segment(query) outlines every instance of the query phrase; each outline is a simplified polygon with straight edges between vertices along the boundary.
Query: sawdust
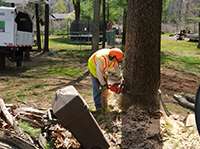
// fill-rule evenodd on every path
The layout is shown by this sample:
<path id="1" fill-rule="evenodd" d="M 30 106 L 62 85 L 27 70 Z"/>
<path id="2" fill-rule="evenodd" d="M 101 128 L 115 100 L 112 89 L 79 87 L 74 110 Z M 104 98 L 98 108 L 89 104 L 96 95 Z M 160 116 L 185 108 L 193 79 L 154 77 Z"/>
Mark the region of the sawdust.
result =
<path id="1" fill-rule="evenodd" d="M 160 123 L 161 121 L 161 132 L 163 139 L 163 149 L 179 148 L 182 149 L 198 149 L 200 145 L 200 138 L 196 127 L 193 122 L 193 125 L 187 126 L 187 124 L 182 121 L 181 121 L 173 116 L 169 116 L 171 117 L 162 117 Z M 195 119 L 192 120 L 195 121 Z"/>
<path id="2" fill-rule="evenodd" d="M 132 106 L 125 112 L 118 112 L 114 111 L 109 113 L 105 113 L 105 114 L 104 118 L 108 121 L 99 121 L 100 126 L 102 129 L 106 138 L 111 146 L 110 149 L 128 149 L 133 148 L 142 149 L 146 148 L 153 149 L 157 149 L 162 148 L 162 141 L 160 133 L 160 120 L 157 116 L 157 118 L 153 117 L 148 113 L 145 111 L 139 108 L 139 107 Z"/>

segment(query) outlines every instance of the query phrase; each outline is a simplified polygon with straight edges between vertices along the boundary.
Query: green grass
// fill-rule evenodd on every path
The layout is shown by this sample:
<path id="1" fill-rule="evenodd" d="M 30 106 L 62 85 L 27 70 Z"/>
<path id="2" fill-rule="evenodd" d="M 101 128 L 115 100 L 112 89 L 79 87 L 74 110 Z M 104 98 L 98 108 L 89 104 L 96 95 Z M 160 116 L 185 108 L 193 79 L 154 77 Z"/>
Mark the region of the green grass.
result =
<path id="1" fill-rule="evenodd" d="M 57 67 L 53 67 L 55 68 L 49 68 L 48 70 L 48 74 L 53 75 L 65 76 L 76 77 L 81 76 L 83 74 L 83 70 L 81 68 L 77 67 L 69 67 L 65 68 L 59 67 L 61 68 Z"/>
<path id="2" fill-rule="evenodd" d="M 51 101 L 57 89 L 64 86 L 64 85 L 82 75 L 87 69 L 87 61 L 92 52 L 91 47 L 88 43 L 84 43 L 74 42 L 70 41 L 66 36 L 50 36 L 50 52 L 43 55 L 33 57 L 30 62 L 25 62 L 22 68 L 18 69 L 13 65 L 10 64 L 10 68 L 5 71 L 2 75 L 2 79 L 0 79 L 1 88 L 0 89 L 1 95 L 7 102 L 12 103 L 20 102 L 28 104 L 33 102 L 37 103 L 41 106 L 45 105 L 39 101 L 43 101 L 45 103 Z M 85 95 L 90 98 L 88 94 Z M 45 106 L 49 106 L 46 103 Z M 82 93 L 85 94 L 85 92 Z"/>
<path id="3" fill-rule="evenodd" d="M 20 101 L 24 102 L 26 100 L 26 96 L 25 92 L 24 92 L 20 90 L 19 89 L 16 93 L 16 95 L 19 100 Z"/>
<path id="4" fill-rule="evenodd" d="M 45 55 L 39 56 L 34 59 L 30 62 L 26 62 L 24 67 L 18 71 L 15 67 L 11 67 L 4 75 L 0 81 L 1 86 L 2 85 L 0 92 L 2 97 L 7 101 L 11 102 L 20 101 L 28 103 L 32 101 L 36 102 L 39 101 L 50 101 L 56 90 L 60 87 L 64 86 L 69 81 L 73 80 L 82 75 L 85 70 L 87 70 L 87 61 L 92 52 L 91 47 L 88 43 L 81 43 L 73 42 L 66 38 L 66 36 L 50 36 L 50 46 L 51 52 Z M 169 39 L 168 35 L 162 35 L 161 48 L 161 61 L 162 67 L 168 67 L 176 69 L 182 71 L 196 74 L 200 76 L 200 49 L 197 49 L 197 43 L 190 42 L 184 41 L 178 41 Z M 80 89 L 81 94 L 87 99 L 91 99 L 91 93 L 90 93 L 84 89 Z"/>
<path id="5" fill-rule="evenodd" d="M 36 128 L 32 127 L 29 123 L 22 121 L 19 123 L 19 127 L 23 129 L 22 130 L 28 134 L 32 137 L 34 138 L 38 138 L 41 132 L 41 129 L 40 128 Z"/>
<path id="6" fill-rule="evenodd" d="M 7 91 L 3 94 L 5 94 L 6 100 L 8 102 L 12 101 L 14 94 L 12 91 Z"/>
<path id="7" fill-rule="evenodd" d="M 49 143 L 48 141 L 45 147 L 45 149 L 50 149 L 54 148 L 54 144 L 53 141 L 49 141 Z"/>
<path id="8" fill-rule="evenodd" d="M 91 47 L 90 43 L 81 42 L 77 42 L 69 40 L 67 37 L 68 36 L 51 36 L 50 39 L 50 48 L 54 50 L 59 50 L 64 49 L 64 50 L 68 49 L 73 50 L 80 50 L 91 49 Z"/>
<path id="9" fill-rule="evenodd" d="M 163 38 L 161 42 L 161 52 L 162 50 L 161 59 L 161 64 L 164 66 L 172 67 L 179 70 L 196 74 L 200 74 L 200 49 L 197 48 L 197 43 L 185 41 L 178 41 L 165 38 Z M 163 35 L 163 37 L 168 37 L 165 35 Z"/>
<path id="10" fill-rule="evenodd" d="M 179 50 L 183 51 L 181 50 L 186 51 L 192 51 L 197 50 L 197 43 L 187 41 L 175 40 L 171 40 L 163 39 L 161 42 L 161 49 L 164 51 L 181 51 Z"/>
<path id="11" fill-rule="evenodd" d="M 43 84 L 39 83 L 41 84 L 33 84 L 25 90 L 29 91 L 35 89 L 42 89 L 46 87 L 47 86 L 49 85 L 47 84 Z"/>

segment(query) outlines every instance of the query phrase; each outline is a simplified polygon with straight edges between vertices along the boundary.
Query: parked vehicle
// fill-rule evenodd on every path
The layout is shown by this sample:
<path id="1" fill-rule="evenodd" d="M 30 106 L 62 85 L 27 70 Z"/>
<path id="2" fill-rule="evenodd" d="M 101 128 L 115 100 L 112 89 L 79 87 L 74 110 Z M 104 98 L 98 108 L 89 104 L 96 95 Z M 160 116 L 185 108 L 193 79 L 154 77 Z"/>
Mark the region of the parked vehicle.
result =
<path id="1" fill-rule="evenodd" d="M 193 33 L 195 34 L 187 34 L 187 38 L 189 38 L 189 41 L 198 42 L 199 41 L 199 37 L 198 33 Z"/>
<path id="2" fill-rule="evenodd" d="M 0 60 L 1 66 L 3 65 L 4 67 L 5 63 L 5 59 L 8 58 L 11 62 L 16 62 L 16 66 L 19 67 L 22 65 L 23 58 L 25 53 L 29 52 L 29 51 L 34 43 L 33 29 L 33 25 L 32 21 L 30 17 L 27 13 L 20 11 L 13 7 L 0 7 Z"/>

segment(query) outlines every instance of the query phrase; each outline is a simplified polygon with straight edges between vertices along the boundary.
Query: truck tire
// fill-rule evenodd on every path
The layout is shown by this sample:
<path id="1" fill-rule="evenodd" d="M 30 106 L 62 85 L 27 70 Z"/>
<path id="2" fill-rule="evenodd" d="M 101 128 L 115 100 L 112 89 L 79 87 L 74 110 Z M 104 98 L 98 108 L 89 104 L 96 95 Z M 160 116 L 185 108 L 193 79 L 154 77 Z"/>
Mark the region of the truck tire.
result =
<path id="1" fill-rule="evenodd" d="M 196 95 L 195 108 L 195 113 L 196 125 L 199 133 L 200 135 L 200 85 L 199 88 L 197 91 Z"/>
<path id="2" fill-rule="evenodd" d="M 16 66 L 19 67 L 23 66 L 22 65 L 22 61 L 18 60 L 16 62 Z"/>
<path id="3" fill-rule="evenodd" d="M 0 53 L 0 69 L 4 69 L 6 64 L 6 57 L 4 53 Z"/>
<path id="4" fill-rule="evenodd" d="M 17 67 L 21 67 L 22 66 L 23 56 L 23 51 L 24 50 L 20 49 L 18 50 L 17 50 L 15 54 L 16 60 L 16 65 Z"/>

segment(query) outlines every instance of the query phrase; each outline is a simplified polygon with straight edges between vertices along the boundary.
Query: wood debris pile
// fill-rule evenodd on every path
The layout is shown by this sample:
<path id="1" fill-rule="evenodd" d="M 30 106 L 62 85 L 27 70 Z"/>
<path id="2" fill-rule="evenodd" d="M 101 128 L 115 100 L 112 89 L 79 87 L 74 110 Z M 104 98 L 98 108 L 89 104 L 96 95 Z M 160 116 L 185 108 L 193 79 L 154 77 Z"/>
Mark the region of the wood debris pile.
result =
<path id="1" fill-rule="evenodd" d="M 76 149 L 80 148 L 80 144 L 78 142 L 72 135 L 70 132 L 63 128 L 58 124 L 57 120 L 52 113 L 52 110 L 41 110 L 29 107 L 19 107 L 12 105 L 6 105 L 3 100 L 3 99 L 0 98 L 0 111 L 1 109 L 0 118 L 0 146 L 5 148 L 6 149 L 12 148 L 21 149 L 37 149 L 39 148 L 46 149 L 49 144 L 50 146 L 48 147 L 58 149 L 60 148 L 65 149 Z M 29 123 L 31 127 L 36 128 L 41 130 L 39 136 L 40 137 L 34 137 L 30 135 L 24 130 L 19 126 L 20 122 L 23 122 L 21 121 Z"/>
<path id="2" fill-rule="evenodd" d="M 161 120 L 161 130 L 163 138 L 163 149 L 176 148 L 187 149 L 191 148 L 194 149 L 198 149 L 200 145 L 200 138 L 196 127 L 195 118 L 194 114 L 189 114 L 191 115 L 188 115 L 185 121 L 180 120 L 182 119 L 175 115 L 171 115 L 170 117 L 162 117 Z"/>

